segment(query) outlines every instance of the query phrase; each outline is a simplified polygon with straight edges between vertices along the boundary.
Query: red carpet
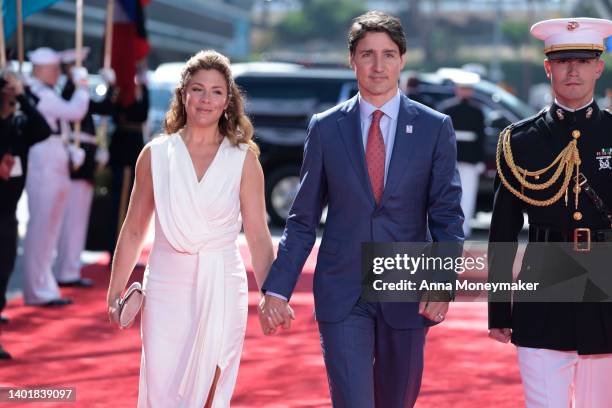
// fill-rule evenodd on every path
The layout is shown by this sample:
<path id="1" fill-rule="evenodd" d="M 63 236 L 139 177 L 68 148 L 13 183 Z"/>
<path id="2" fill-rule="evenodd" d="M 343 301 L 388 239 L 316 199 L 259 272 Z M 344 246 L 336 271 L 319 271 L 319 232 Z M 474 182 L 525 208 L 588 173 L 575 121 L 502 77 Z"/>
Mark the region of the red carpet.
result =
<path id="1" fill-rule="evenodd" d="M 99 264 L 85 267 L 84 275 L 97 281 L 92 290 L 65 289 L 64 294 L 74 298 L 76 304 L 60 309 L 25 307 L 20 299 L 12 301 L 5 312 L 12 322 L 3 328 L 1 342 L 16 358 L 9 362 L 0 361 L 0 386 L 53 386 L 76 387 L 77 403 L 37 403 L 17 404 L 0 402 L 0 407 L 136 407 L 140 352 L 139 330 L 135 327 L 121 332 L 108 324 L 105 307 L 105 295 L 108 279 L 108 270 Z M 425 375 L 417 407 L 515 407 L 524 406 L 514 347 L 497 343 L 486 338 L 486 305 L 482 303 L 454 303 L 445 324 L 430 330 L 427 342 Z M 249 323 L 238 381 L 232 407 L 330 407 L 326 377 L 315 323 L 312 314 L 312 275 L 315 257 L 311 255 L 292 301 L 297 317 L 291 330 L 272 337 L 261 336 L 254 306 L 258 300 L 253 277 L 249 276 L 251 289 Z M 134 278 L 141 279 L 141 269 Z"/>

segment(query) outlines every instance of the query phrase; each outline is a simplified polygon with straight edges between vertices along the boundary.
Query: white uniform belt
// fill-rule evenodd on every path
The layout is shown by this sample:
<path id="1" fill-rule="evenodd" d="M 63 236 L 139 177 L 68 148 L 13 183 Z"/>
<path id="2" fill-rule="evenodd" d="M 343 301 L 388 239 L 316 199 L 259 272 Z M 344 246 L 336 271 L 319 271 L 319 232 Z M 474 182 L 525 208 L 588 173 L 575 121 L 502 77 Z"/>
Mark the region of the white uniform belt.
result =
<path id="1" fill-rule="evenodd" d="M 455 132 L 457 141 L 466 142 L 470 142 L 475 141 L 477 140 L 477 136 L 475 132 L 471 131 L 466 131 L 456 130 Z"/>

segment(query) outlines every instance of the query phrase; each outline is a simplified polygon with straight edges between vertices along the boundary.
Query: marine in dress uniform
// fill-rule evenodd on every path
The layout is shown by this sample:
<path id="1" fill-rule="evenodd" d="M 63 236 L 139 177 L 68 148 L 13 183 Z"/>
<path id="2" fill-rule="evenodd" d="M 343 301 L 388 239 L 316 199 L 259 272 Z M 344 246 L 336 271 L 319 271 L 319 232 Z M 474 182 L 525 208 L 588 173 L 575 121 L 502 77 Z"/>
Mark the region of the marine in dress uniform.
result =
<path id="1" fill-rule="evenodd" d="M 81 122 L 80 146 L 85 152 L 85 160 L 79 168 L 70 172 L 70 187 L 67 207 L 63 217 L 58 244 L 56 261 L 54 267 L 54 273 L 59 286 L 86 287 L 91 287 L 94 283 L 89 279 L 81 277 L 81 265 L 80 256 L 85 246 L 90 213 L 94 190 L 94 177 L 97 165 L 106 165 L 104 150 L 98 148 L 93 114 L 106 115 L 110 116 L 113 112 L 113 95 L 114 71 L 109 70 L 100 72 L 108 84 L 108 89 L 104 100 L 98 102 L 90 101 L 88 109 L 86 114 Z M 67 50 L 60 53 L 64 71 L 68 75 L 76 59 L 77 54 L 75 50 Z M 62 91 L 62 98 L 69 101 L 73 96 L 77 87 L 69 76 Z M 87 57 L 90 48 L 84 47 L 82 53 L 82 60 Z M 71 131 L 70 135 L 73 142 L 75 132 Z M 73 131 L 75 124 L 71 124 Z"/>
<path id="2" fill-rule="evenodd" d="M 461 206 L 465 219 L 463 226 L 465 236 L 469 237 L 471 233 L 470 222 L 475 214 L 478 189 L 480 175 L 484 169 L 483 160 L 484 156 L 485 128 L 484 116 L 480 107 L 471 99 L 473 94 L 473 87 L 479 78 L 476 74 L 471 73 L 464 78 L 460 78 L 456 81 L 455 97 L 442 102 L 437 110 L 451 117 L 457 138 L 457 162 L 462 185 L 462 191 Z"/>
<path id="3" fill-rule="evenodd" d="M 612 114 L 599 108 L 593 97 L 595 83 L 603 71 L 603 62 L 599 58 L 603 49 L 603 39 L 612 35 L 612 21 L 584 18 L 548 20 L 535 24 L 530 31 L 534 36 L 545 41 L 545 68 L 552 85 L 555 101 L 551 107 L 530 118 L 510 126 L 500 134 L 497 156 L 498 173 L 490 234 L 489 259 L 489 281 L 494 282 L 511 282 L 518 235 L 523 225 L 523 214 L 527 213 L 529 221 L 529 238 L 518 279 L 542 283 L 545 288 L 571 281 L 563 298 L 553 301 L 521 301 L 529 296 L 515 291 L 513 304 L 508 293 L 490 294 L 489 313 L 490 337 L 503 342 L 511 340 L 518 348 L 518 358 L 527 407 L 565 407 L 590 408 L 609 407 L 612 395 L 609 379 L 612 372 L 612 305 L 609 293 L 598 291 L 584 279 L 586 262 L 612 240 L 612 167 L 608 164 L 612 157 Z M 611 258 L 606 265 L 600 263 L 599 272 L 609 268 Z M 609 249 L 604 255 L 612 257 Z"/>
<path id="4" fill-rule="evenodd" d="M 17 253 L 17 245 L 18 237 L 16 213 L 17 203 L 24 188 L 26 175 L 28 151 L 32 145 L 42 141 L 50 135 L 51 131 L 45 119 L 35 108 L 36 101 L 24 92 L 23 88 L 14 77 L 7 81 L 0 77 L 0 159 L 1 163 L 0 176 L 0 238 L 0 314 L 6 305 L 6 292 L 9 279 L 13 270 Z M 0 346 L 0 359 L 9 359 L 12 357 Z M 2 322 L 9 322 L 4 317 Z"/>
<path id="5" fill-rule="evenodd" d="M 45 118 L 52 131 L 51 137 L 34 145 L 30 150 L 26 191 L 28 196 L 29 218 L 24 245 L 24 284 L 23 288 L 25 304 L 37 305 L 60 306 L 71 303 L 70 299 L 61 297 L 58 285 L 52 272 L 54 252 L 57 246 L 62 219 L 67 205 L 70 188 L 70 166 L 78 167 L 84 163 L 84 151 L 68 143 L 70 128 L 68 121 L 81 121 L 87 111 L 89 100 L 89 95 L 86 82 L 87 74 L 85 68 L 72 71 L 73 81 L 79 85 L 71 99 L 67 102 L 53 89 L 60 75 L 60 55 L 49 48 L 40 48 L 28 54 L 33 66 L 33 76 L 30 86 L 32 92 L 39 100 L 37 108 Z"/>

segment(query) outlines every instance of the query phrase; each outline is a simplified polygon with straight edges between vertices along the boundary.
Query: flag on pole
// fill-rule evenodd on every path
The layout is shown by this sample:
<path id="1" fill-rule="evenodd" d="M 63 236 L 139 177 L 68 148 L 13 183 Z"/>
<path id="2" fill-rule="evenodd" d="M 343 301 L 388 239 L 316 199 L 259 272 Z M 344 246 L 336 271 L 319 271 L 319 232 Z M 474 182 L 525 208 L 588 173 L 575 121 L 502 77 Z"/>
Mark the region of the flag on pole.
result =
<path id="1" fill-rule="evenodd" d="M 149 0 L 116 0 L 114 9 L 113 24 L 112 66 L 116 74 L 116 83 L 119 89 L 119 103 L 124 106 L 128 106 L 135 101 L 135 89 L 134 78 L 136 74 L 136 64 L 148 54 L 150 47 L 147 39 L 147 35 L 145 25 L 145 19 L 143 7 L 149 3 Z"/>
<path id="2" fill-rule="evenodd" d="M 16 0 L 3 0 L 2 9 L 5 39 L 9 39 L 12 34 L 17 30 L 17 9 Z M 29 16 L 50 6 L 59 1 L 60 0 L 22 0 L 23 19 L 25 19 Z"/>

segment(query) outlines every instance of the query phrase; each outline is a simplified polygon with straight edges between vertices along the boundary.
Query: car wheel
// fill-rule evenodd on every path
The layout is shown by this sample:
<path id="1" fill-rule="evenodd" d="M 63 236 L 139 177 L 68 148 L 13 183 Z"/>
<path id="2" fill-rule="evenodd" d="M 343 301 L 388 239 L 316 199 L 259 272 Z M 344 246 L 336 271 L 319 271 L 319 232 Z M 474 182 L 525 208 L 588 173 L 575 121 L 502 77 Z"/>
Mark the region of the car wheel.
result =
<path id="1" fill-rule="evenodd" d="M 297 193 L 299 186 L 299 167 L 293 166 L 285 166 L 273 171 L 266 179 L 266 204 L 268 213 L 273 224 L 281 227 L 285 225 L 285 222 Z"/>

